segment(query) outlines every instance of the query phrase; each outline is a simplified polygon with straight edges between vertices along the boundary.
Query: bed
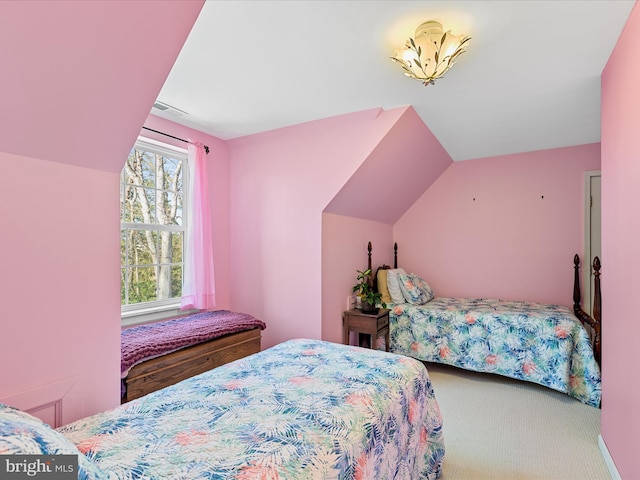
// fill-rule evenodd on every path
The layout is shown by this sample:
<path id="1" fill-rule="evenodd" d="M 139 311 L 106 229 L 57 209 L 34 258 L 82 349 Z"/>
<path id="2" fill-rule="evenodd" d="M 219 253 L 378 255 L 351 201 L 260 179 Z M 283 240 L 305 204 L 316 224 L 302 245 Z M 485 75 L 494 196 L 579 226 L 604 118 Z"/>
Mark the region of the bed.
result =
<path id="1" fill-rule="evenodd" d="M 226 310 L 202 312 L 162 322 L 143 325 L 122 330 L 121 337 L 121 403 L 129 401 L 242 357 L 259 352 L 261 348 L 261 331 L 266 327 L 265 323 L 248 314 Z"/>
<path id="2" fill-rule="evenodd" d="M 390 351 L 428 362 L 442 363 L 473 371 L 491 373 L 536 383 L 570 395 L 591 406 L 598 407 L 601 401 L 600 352 L 600 264 L 598 259 L 594 260 L 597 305 L 594 309 L 594 318 L 586 314 L 580 307 L 579 258 L 574 256 L 574 312 L 564 306 L 494 299 L 436 297 L 427 282 L 416 274 L 408 274 L 397 265 L 397 243 L 394 247 L 394 269 L 384 266 L 378 270 L 378 288 L 384 293 L 386 287 L 390 298 Z"/>
<path id="3" fill-rule="evenodd" d="M 294 339 L 188 379 L 105 412 L 82 419 L 54 430 L 28 414 L 0 405 L 0 453 L 78 453 L 81 478 L 209 479 L 388 479 L 438 479 L 445 450 L 441 415 L 426 368 L 421 362 L 404 356 L 316 340 Z"/>

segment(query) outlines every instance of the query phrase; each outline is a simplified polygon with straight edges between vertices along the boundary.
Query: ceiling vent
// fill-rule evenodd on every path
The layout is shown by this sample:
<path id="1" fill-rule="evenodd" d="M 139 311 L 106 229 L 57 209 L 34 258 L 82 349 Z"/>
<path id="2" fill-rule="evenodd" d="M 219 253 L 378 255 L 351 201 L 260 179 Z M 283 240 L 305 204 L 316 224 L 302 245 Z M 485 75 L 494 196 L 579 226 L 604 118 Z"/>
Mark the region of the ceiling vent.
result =
<path id="1" fill-rule="evenodd" d="M 163 102 L 156 101 L 152 107 L 159 110 L 175 116 L 184 116 L 189 114 L 184 111 Z"/>

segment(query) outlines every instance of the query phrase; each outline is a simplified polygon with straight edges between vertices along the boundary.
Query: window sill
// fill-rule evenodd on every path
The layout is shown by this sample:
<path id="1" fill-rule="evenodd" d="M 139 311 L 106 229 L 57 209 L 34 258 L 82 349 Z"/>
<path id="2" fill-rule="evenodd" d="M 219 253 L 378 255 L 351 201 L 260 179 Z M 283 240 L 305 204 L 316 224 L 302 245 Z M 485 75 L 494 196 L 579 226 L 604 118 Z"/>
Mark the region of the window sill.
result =
<path id="1" fill-rule="evenodd" d="M 174 304 L 151 307 L 134 310 L 121 313 L 121 327 L 127 327 L 170 319 L 198 312 L 198 310 L 180 310 L 180 306 L 179 302 Z"/>

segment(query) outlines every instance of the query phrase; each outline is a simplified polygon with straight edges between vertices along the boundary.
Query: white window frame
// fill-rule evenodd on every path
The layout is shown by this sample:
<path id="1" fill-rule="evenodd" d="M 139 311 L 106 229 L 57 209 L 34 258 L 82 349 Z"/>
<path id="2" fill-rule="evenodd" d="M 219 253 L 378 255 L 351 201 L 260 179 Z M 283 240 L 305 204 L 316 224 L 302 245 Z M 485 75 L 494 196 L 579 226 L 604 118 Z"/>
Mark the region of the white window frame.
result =
<path id="1" fill-rule="evenodd" d="M 187 214 L 191 187 L 189 173 L 188 150 L 144 137 L 138 137 L 134 147 L 160 154 L 183 159 L 182 198 L 182 226 L 165 226 L 157 225 L 152 229 L 159 230 L 179 231 L 183 233 L 183 242 L 186 238 L 189 219 Z M 172 317 L 190 312 L 180 311 L 181 298 L 173 298 L 171 299 L 159 300 L 127 305 L 121 305 L 121 317 L 123 327 Z M 120 216 L 120 230 L 128 227 L 140 229 L 140 223 L 122 222 L 122 210 Z M 183 277 L 184 275 L 184 261 L 187 245 L 183 243 Z M 120 193 L 123 194 L 124 184 L 120 181 Z"/>

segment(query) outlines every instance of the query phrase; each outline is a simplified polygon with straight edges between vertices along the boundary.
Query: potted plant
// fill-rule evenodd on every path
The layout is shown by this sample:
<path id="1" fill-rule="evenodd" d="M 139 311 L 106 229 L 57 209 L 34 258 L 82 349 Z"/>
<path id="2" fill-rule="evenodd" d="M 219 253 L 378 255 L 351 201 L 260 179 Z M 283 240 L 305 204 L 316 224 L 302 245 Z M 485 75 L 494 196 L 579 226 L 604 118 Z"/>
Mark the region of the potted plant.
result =
<path id="1" fill-rule="evenodd" d="M 358 275 L 357 276 L 358 283 L 354 285 L 352 291 L 360 297 L 361 301 L 361 309 L 363 313 L 370 313 L 377 314 L 379 309 L 376 305 L 381 304 L 383 308 L 386 308 L 386 304 L 382 302 L 382 298 L 380 293 L 373 290 L 369 282 L 371 272 L 371 268 L 364 271 L 357 270 Z"/>

